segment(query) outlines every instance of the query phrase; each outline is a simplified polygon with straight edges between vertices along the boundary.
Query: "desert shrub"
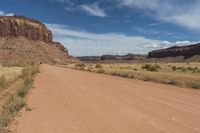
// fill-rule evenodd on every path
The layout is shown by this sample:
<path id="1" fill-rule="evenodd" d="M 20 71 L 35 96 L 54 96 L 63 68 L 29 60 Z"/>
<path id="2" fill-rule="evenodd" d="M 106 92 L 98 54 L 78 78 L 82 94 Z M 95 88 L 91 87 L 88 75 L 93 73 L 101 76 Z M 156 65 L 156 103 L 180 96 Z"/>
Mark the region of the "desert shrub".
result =
<path id="1" fill-rule="evenodd" d="M 17 112 L 23 107 L 26 105 L 25 101 L 21 98 L 13 94 L 13 95 L 10 96 L 7 101 L 3 107 L 3 109 L 7 111 L 7 112 L 12 114 Z"/>
<path id="2" fill-rule="evenodd" d="M 198 82 L 190 82 L 190 84 L 189 82 L 187 86 L 190 88 L 195 89 L 200 89 L 200 83 Z"/>
<path id="3" fill-rule="evenodd" d="M 93 66 L 89 66 L 87 69 L 87 71 L 92 72 L 93 68 Z"/>
<path id="4" fill-rule="evenodd" d="M 161 67 L 161 66 L 157 64 L 153 65 L 158 69 L 162 68 Z"/>
<path id="5" fill-rule="evenodd" d="M 74 65 L 76 66 L 74 67 L 81 67 L 82 68 L 87 66 L 83 63 L 79 63 Z"/>
<path id="6" fill-rule="evenodd" d="M 177 67 L 177 70 L 185 71 L 185 68 L 183 67 Z"/>
<path id="7" fill-rule="evenodd" d="M 159 67 L 158 69 L 158 66 L 150 64 L 146 64 L 142 66 L 142 69 L 146 69 L 148 71 L 154 71 L 154 72 L 158 71 Z"/>
<path id="8" fill-rule="evenodd" d="M 10 122 L 12 118 L 19 110 L 25 106 L 26 106 L 26 102 L 23 99 L 28 92 L 28 90 L 32 87 L 33 81 L 33 77 L 39 70 L 39 66 L 28 66 L 30 67 L 25 67 L 22 71 L 21 79 L 22 78 L 23 79 L 23 83 L 17 90 L 14 94 L 10 94 L 7 99 L 3 106 L 2 111 L 0 115 L 0 126 L 3 126 L 3 130 L 4 128 L 5 130 L 4 126 L 5 128 Z"/>
<path id="9" fill-rule="evenodd" d="M 187 67 L 187 70 L 192 71 L 194 69 L 191 67 Z"/>
<path id="10" fill-rule="evenodd" d="M 24 82 L 22 86 L 20 86 L 17 90 L 17 95 L 23 98 L 24 97 L 27 95 L 29 89 L 32 87 L 33 81 L 32 77 L 28 76 L 30 77 L 26 77 L 24 80 Z"/>
<path id="11" fill-rule="evenodd" d="M 104 69 L 101 69 L 97 70 L 97 73 L 105 73 L 105 70 Z"/>
<path id="12" fill-rule="evenodd" d="M 22 77 L 22 79 L 28 76 L 29 76 L 30 72 L 30 67 L 26 67 L 22 69 L 21 79 Z"/>
<path id="13" fill-rule="evenodd" d="M 102 68 L 104 67 L 100 64 L 96 64 L 95 67 L 96 68 Z"/>
<path id="14" fill-rule="evenodd" d="M 5 75 L 1 75 L 3 76 L 0 76 L 0 87 L 5 87 L 5 86 L 7 82 Z"/>
<path id="15" fill-rule="evenodd" d="M 145 77 L 141 80 L 146 81 L 151 81 L 151 78 L 149 77 Z"/>
<path id="16" fill-rule="evenodd" d="M 22 108 L 25 106 L 26 106 L 26 102 L 20 97 L 19 97 L 16 95 L 13 94 L 9 96 L 6 103 L 3 106 L 3 111 L 1 115 L 0 116 L 0 125 L 7 126 L 8 124 L 11 120 L 12 116 Z"/>
<path id="17" fill-rule="evenodd" d="M 111 71 L 111 75 L 115 76 L 119 76 L 118 72 L 116 71 L 112 72 Z"/>
<path id="18" fill-rule="evenodd" d="M 176 80 L 171 79 L 166 83 L 169 84 L 173 85 L 177 84 Z"/>
<path id="19" fill-rule="evenodd" d="M 123 77 L 128 77 L 128 73 L 124 72 L 120 72 L 119 71 L 118 76 Z"/>
<path id="20" fill-rule="evenodd" d="M 171 67 L 173 71 L 177 70 L 177 67 L 175 66 L 173 66 Z"/>
<path id="21" fill-rule="evenodd" d="M 33 76 L 37 74 L 38 72 L 39 74 L 39 65 L 33 65 L 31 68 L 31 76 Z"/>
<path id="22" fill-rule="evenodd" d="M 187 69 L 186 68 L 182 68 L 183 73 L 184 72 L 187 72 Z"/>
<path id="23" fill-rule="evenodd" d="M 4 127 L 8 125 L 9 122 L 10 124 L 11 118 L 12 118 L 10 113 L 5 111 L 1 113 L 0 118 L 0 126 L 2 126 L 2 129 L 0 130 L 6 129 Z"/>
<path id="24" fill-rule="evenodd" d="M 136 68 L 132 69 L 135 71 L 138 71 L 138 69 Z"/>
<path id="25" fill-rule="evenodd" d="M 130 77 L 128 78 L 130 78 L 134 79 L 135 77 L 133 74 L 128 76 Z"/>
<path id="26" fill-rule="evenodd" d="M 195 73 L 200 73 L 200 69 L 197 67 L 196 67 L 192 69 L 192 72 Z"/>

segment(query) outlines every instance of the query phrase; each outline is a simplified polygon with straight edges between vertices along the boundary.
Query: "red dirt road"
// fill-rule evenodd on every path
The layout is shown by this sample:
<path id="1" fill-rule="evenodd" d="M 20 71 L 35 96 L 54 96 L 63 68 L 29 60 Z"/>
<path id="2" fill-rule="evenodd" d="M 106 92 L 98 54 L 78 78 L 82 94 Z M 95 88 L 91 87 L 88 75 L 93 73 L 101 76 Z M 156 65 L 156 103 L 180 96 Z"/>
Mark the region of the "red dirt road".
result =
<path id="1" fill-rule="evenodd" d="M 20 133 L 200 133 L 200 91 L 186 89 L 164 85 L 117 77 L 69 69 L 46 65 L 41 65 L 41 71 L 36 78 L 35 87 L 32 91 L 28 99 L 28 105 L 34 110 L 23 112 L 21 116 L 17 118 L 18 123 L 15 132 Z"/>

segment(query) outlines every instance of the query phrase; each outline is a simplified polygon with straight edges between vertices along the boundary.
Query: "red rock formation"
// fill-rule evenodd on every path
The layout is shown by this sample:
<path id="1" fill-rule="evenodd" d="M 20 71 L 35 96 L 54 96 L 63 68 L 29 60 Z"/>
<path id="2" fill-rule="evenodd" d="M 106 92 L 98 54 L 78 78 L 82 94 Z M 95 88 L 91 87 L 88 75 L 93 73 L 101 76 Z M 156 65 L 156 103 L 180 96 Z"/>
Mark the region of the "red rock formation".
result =
<path id="1" fill-rule="evenodd" d="M 52 34 L 50 30 L 47 29 L 45 25 L 40 22 L 36 20 L 30 19 L 24 17 L 18 16 L 0 16 L 0 61 L 12 61 L 19 62 L 17 61 L 24 62 L 62 62 L 73 61 L 72 57 L 68 55 L 67 49 L 61 44 L 58 42 L 53 42 L 52 38 Z"/>
<path id="2" fill-rule="evenodd" d="M 59 42 L 53 42 L 54 46 L 60 50 L 68 54 L 68 50 Z"/>
<path id="3" fill-rule="evenodd" d="M 18 37 L 22 36 L 28 39 L 33 40 L 38 40 L 43 41 L 48 43 L 52 43 L 52 35 L 51 31 L 47 29 L 45 25 L 40 22 L 36 20 L 30 19 L 24 17 L 18 16 L 1 16 L 0 19 L 0 37 Z"/>
<path id="4" fill-rule="evenodd" d="M 188 58 L 192 57 L 196 55 L 200 55 L 200 44 L 193 44 L 195 45 L 185 46 L 177 46 L 165 49 L 157 50 L 150 52 L 149 51 L 148 58 L 159 58 L 174 57 L 183 56 L 184 58 Z"/>

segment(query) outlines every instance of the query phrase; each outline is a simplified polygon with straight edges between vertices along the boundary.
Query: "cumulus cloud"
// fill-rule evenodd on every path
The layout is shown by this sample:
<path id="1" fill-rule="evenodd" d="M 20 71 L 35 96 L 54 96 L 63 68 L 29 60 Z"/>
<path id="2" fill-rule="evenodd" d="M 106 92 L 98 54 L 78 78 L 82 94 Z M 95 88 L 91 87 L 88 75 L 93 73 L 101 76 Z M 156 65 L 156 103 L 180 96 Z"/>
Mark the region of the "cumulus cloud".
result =
<path id="1" fill-rule="evenodd" d="M 150 15 L 155 18 L 160 20 L 176 24 L 180 26 L 186 27 L 186 28 L 194 30 L 195 29 L 200 30 L 200 24 L 199 26 L 200 20 L 200 16 L 199 18 L 200 10 L 200 1 L 198 0 L 185 1 L 175 0 L 165 0 L 167 1 L 159 0 L 118 0 L 120 4 L 120 6 L 122 6 L 141 9 L 147 10 L 149 14 Z"/>
<path id="2" fill-rule="evenodd" d="M 14 16 L 14 14 L 12 13 L 5 13 L 4 11 L 0 11 L 0 16 Z"/>
<path id="3" fill-rule="evenodd" d="M 87 13 L 92 16 L 105 17 L 106 15 L 105 11 L 102 9 L 100 9 L 98 5 L 94 4 L 92 5 L 84 5 L 80 6 L 81 9 Z"/>
<path id="4" fill-rule="evenodd" d="M 129 36 L 124 34 L 110 33 L 99 34 L 83 31 L 71 29 L 70 27 L 64 25 L 54 24 L 46 24 L 48 28 L 52 30 L 54 35 L 54 39 L 61 42 L 64 46 L 68 48 L 71 54 L 77 56 L 95 55 L 112 54 L 118 54 L 137 53 L 141 53 L 145 54 L 152 50 L 169 47 L 174 45 L 174 43 L 166 41 L 150 39 L 147 38 L 142 36 Z M 187 45 L 193 43 L 191 42 L 187 42 L 185 41 L 184 45 Z M 178 41 L 176 45 L 183 45 L 183 43 L 179 42 Z"/>

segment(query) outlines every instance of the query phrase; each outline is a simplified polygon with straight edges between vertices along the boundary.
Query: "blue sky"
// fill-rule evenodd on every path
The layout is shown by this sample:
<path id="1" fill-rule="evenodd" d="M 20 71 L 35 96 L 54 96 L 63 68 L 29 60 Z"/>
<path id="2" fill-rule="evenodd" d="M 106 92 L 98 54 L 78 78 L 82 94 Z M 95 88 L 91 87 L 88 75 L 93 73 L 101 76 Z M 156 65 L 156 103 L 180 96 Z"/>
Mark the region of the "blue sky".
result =
<path id="1" fill-rule="evenodd" d="M 145 54 L 152 50 L 169 47 L 175 45 L 186 45 L 199 42 L 200 38 L 200 0 L 1 0 L 0 5 L 0 15 L 5 15 L 10 16 L 15 14 L 37 19 L 45 23 L 47 27 L 53 31 L 54 36 L 54 40 L 59 41 L 66 47 L 67 47 L 72 55 L 77 56 L 93 55 L 112 54 L 141 53 Z"/>

